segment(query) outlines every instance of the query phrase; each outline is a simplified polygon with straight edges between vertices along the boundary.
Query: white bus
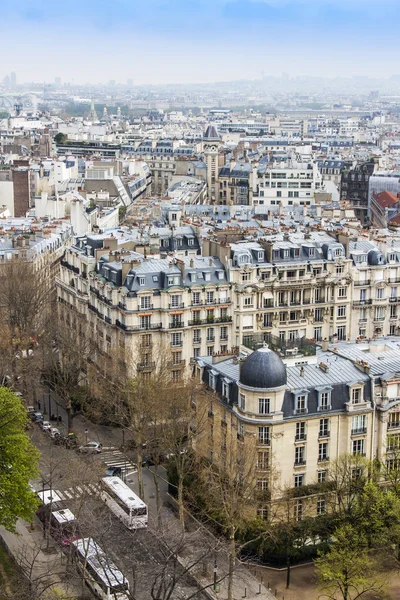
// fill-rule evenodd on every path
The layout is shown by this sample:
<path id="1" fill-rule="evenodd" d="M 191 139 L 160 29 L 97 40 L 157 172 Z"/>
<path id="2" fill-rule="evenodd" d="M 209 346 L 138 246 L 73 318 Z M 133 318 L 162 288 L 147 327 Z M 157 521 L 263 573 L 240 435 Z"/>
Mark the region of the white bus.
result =
<path id="1" fill-rule="evenodd" d="M 122 480 L 118 477 L 106 477 L 102 479 L 102 486 L 103 490 L 101 496 L 103 500 L 114 514 L 130 529 L 146 528 L 148 524 L 148 511 L 147 506 Z"/>
<path id="2" fill-rule="evenodd" d="M 91 589 L 96 596 L 102 600 L 129 600 L 129 583 L 113 562 L 109 559 L 99 545 L 92 538 L 84 538 L 72 542 L 75 551 L 74 556 L 78 570 L 83 576 L 85 582 Z"/>

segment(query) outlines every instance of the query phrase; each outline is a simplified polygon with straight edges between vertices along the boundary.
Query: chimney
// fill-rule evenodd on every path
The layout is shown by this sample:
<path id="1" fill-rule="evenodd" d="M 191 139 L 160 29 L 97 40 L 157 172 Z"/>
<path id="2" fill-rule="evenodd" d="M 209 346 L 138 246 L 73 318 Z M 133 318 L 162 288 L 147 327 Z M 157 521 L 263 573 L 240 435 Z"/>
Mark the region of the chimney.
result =
<path id="1" fill-rule="evenodd" d="M 329 345 L 329 341 L 325 338 L 322 342 L 322 351 L 324 352 L 328 351 Z"/>
<path id="2" fill-rule="evenodd" d="M 194 260 L 193 259 L 194 258 L 190 259 L 190 268 L 193 268 L 194 266 Z"/>
<path id="3" fill-rule="evenodd" d="M 305 367 L 301 366 L 300 371 L 300 376 L 303 377 L 304 377 L 304 368 Z"/>

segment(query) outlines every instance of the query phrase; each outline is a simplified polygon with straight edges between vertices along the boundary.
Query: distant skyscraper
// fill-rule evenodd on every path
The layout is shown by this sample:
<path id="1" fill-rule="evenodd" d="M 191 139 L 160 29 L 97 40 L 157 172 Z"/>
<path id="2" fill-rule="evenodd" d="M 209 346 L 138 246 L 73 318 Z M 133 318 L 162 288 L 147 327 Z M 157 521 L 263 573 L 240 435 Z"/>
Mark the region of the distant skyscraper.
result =
<path id="1" fill-rule="evenodd" d="M 93 122 L 97 122 L 98 120 L 97 114 L 95 109 L 94 100 L 92 97 L 91 102 L 90 110 L 89 114 L 88 119 L 89 120 Z"/>
<path id="2" fill-rule="evenodd" d="M 9 75 L 6 75 L 3 79 L 3 83 L 6 87 L 10 86 L 10 79 Z"/>
<path id="3" fill-rule="evenodd" d="M 16 74 L 15 72 L 12 72 L 10 76 L 10 82 L 12 87 L 16 87 L 17 83 L 17 79 Z"/>

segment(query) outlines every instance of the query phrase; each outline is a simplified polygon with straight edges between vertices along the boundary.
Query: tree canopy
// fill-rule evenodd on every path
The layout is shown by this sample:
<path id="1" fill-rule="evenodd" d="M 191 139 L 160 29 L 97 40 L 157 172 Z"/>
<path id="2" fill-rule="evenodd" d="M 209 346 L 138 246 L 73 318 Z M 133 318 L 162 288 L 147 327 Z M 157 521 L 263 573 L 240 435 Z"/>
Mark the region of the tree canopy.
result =
<path id="1" fill-rule="evenodd" d="M 33 445 L 25 431 L 27 420 L 26 412 L 21 401 L 12 391 L 3 387 L 0 391 L 0 525 L 13 532 L 18 517 L 30 521 L 37 506 L 36 498 L 29 485 L 29 479 L 36 475 L 39 453 Z"/>

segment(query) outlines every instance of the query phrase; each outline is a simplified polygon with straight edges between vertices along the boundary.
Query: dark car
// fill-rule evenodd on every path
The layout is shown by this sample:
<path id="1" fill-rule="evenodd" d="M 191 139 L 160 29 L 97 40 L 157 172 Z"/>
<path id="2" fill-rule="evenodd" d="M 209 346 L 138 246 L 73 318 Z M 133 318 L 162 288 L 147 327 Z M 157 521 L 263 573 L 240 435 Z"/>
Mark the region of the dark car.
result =
<path id="1" fill-rule="evenodd" d="M 105 471 L 105 476 L 110 477 L 122 477 L 122 468 L 117 466 L 118 467 L 111 467 L 107 468 L 106 473 Z"/>

